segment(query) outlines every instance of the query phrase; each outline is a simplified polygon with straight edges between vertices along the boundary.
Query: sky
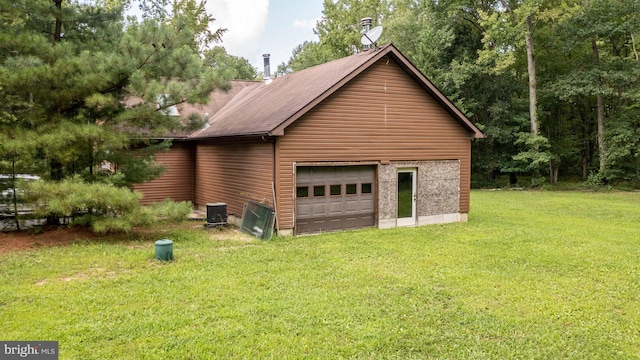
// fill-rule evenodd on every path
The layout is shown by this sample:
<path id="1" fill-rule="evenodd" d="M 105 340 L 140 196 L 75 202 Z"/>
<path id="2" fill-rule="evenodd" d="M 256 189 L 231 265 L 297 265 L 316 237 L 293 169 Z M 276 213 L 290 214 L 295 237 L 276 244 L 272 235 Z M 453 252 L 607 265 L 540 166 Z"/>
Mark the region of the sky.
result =
<path id="1" fill-rule="evenodd" d="M 322 14 L 323 0 L 207 0 L 207 10 L 216 20 L 213 24 L 214 28 L 225 28 L 229 30 L 223 35 L 222 44 L 229 54 L 245 58 L 259 71 L 263 71 L 263 54 L 270 54 L 270 66 L 273 74 L 278 65 L 289 60 L 294 48 L 305 41 L 318 40 L 317 36 L 312 31 Z"/>

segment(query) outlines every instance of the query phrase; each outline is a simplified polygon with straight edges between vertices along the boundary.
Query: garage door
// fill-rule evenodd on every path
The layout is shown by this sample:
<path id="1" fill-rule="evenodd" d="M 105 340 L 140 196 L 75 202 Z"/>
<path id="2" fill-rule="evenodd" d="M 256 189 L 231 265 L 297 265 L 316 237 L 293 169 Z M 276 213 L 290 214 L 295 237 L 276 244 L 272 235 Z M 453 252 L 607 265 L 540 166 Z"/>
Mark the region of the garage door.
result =
<path id="1" fill-rule="evenodd" d="M 297 167 L 296 174 L 296 233 L 300 234 L 370 227 L 374 226 L 375 208 L 375 166 L 334 166 L 332 167 Z"/>

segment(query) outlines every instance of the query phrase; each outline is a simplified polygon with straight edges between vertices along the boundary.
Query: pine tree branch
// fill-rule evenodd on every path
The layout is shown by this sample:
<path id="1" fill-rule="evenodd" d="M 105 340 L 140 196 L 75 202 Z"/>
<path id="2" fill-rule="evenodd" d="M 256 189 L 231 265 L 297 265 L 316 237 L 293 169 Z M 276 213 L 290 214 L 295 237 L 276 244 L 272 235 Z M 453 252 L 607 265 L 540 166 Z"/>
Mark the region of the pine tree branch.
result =
<path id="1" fill-rule="evenodd" d="M 160 48 L 153 44 L 155 50 L 152 52 L 132 71 L 129 73 L 122 75 L 126 75 L 117 82 L 112 84 L 111 86 L 106 89 L 99 91 L 100 94 L 107 94 L 118 90 L 125 86 L 125 85 L 132 75 L 137 71 L 141 69 L 148 64 L 153 55 L 159 52 Z"/>
<path id="2" fill-rule="evenodd" d="M 155 111 L 160 111 L 165 110 L 171 107 L 172 106 L 174 106 L 188 102 L 187 101 L 187 99 L 184 99 L 183 97 L 183 99 L 177 102 L 171 103 L 164 103 L 162 107 L 159 106 Z"/>

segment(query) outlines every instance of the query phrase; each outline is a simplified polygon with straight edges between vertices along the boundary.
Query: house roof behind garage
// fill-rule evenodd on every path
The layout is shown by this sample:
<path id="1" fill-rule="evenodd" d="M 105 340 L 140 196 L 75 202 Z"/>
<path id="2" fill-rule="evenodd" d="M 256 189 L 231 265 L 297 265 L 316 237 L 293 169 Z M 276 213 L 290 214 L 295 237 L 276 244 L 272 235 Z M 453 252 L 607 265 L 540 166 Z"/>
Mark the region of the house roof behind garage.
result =
<path id="1" fill-rule="evenodd" d="M 183 125 L 185 125 L 185 121 L 190 115 L 195 114 L 204 118 L 211 117 L 223 108 L 245 88 L 255 86 L 263 83 L 259 81 L 239 80 L 232 80 L 230 89 L 226 90 L 217 89 L 209 94 L 209 99 L 206 104 L 199 104 L 183 102 L 176 105 L 178 115 L 183 121 Z M 187 139 L 193 132 L 193 130 L 177 129 L 165 134 L 162 138 L 181 139 Z M 124 99 L 124 105 L 128 107 L 133 107 L 146 102 L 143 98 L 131 96 Z M 136 133 L 143 136 L 149 136 L 151 129 L 135 129 Z"/>
<path id="2" fill-rule="evenodd" d="M 370 50 L 276 78 L 270 84 L 260 83 L 245 84 L 235 96 L 216 112 L 210 112 L 208 127 L 192 134 L 189 138 L 205 138 L 256 135 L 278 136 L 284 134 L 284 129 L 338 89 L 383 57 L 388 56 L 395 61 L 444 107 L 460 124 L 468 130 L 472 138 L 484 137 L 481 131 L 392 45 L 387 45 L 379 49 Z"/>

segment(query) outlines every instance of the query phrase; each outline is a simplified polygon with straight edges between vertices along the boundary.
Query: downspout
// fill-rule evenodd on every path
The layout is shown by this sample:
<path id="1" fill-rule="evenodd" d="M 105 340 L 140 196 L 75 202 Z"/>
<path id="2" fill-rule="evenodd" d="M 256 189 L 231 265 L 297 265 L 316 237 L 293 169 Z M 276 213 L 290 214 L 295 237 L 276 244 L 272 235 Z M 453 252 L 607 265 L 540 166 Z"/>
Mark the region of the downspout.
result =
<path id="1" fill-rule="evenodd" d="M 197 200 L 197 185 L 196 176 L 197 168 L 196 170 L 197 162 L 197 149 L 198 143 L 195 141 L 187 141 L 190 147 L 191 162 L 192 180 L 193 191 L 192 196 L 192 203 L 195 209 L 197 209 L 196 198 Z"/>
<path id="2" fill-rule="evenodd" d="M 276 185 L 278 180 L 276 175 L 277 173 L 277 158 L 276 153 L 277 147 L 276 143 L 278 138 L 274 137 L 271 138 L 272 144 L 272 195 L 273 206 L 275 215 L 275 223 L 276 233 L 279 234 L 279 223 L 277 205 Z M 263 81 L 265 85 L 269 85 L 273 81 L 271 77 L 270 66 L 270 54 L 263 54 L 264 75 L 264 79 Z M 264 141 L 264 135 L 263 138 Z"/>
<path id="3" fill-rule="evenodd" d="M 276 233 L 279 234 L 280 232 L 279 225 L 279 221 L 278 217 L 279 215 L 277 207 L 277 197 L 276 192 L 277 176 L 276 178 L 277 170 L 277 158 L 276 153 L 277 145 L 276 143 L 278 138 L 274 137 L 272 143 L 273 144 L 272 151 L 272 157 L 273 155 L 272 164 L 272 187 L 273 203 L 275 215 L 275 221 Z"/>

